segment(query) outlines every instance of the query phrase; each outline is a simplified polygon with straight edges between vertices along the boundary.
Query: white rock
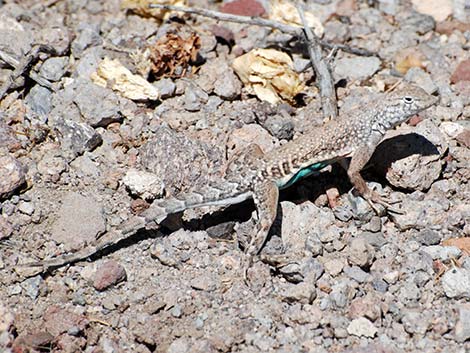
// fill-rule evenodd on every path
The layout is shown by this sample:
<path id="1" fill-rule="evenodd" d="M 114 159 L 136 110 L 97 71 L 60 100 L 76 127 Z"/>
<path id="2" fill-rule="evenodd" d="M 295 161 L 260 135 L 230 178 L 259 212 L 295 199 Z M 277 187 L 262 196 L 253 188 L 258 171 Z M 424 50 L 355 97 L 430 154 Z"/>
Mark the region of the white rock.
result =
<path id="1" fill-rule="evenodd" d="M 377 329 L 369 320 L 363 317 L 361 317 L 351 321 L 351 322 L 347 328 L 347 330 L 350 335 L 369 337 L 371 338 L 375 336 L 378 330 Z"/>
<path id="2" fill-rule="evenodd" d="M 163 181 L 156 175 L 148 172 L 142 171 L 135 169 L 130 169 L 122 179 L 123 184 L 127 187 L 132 194 L 141 197 L 145 199 L 154 199 L 163 196 L 164 186 Z"/>

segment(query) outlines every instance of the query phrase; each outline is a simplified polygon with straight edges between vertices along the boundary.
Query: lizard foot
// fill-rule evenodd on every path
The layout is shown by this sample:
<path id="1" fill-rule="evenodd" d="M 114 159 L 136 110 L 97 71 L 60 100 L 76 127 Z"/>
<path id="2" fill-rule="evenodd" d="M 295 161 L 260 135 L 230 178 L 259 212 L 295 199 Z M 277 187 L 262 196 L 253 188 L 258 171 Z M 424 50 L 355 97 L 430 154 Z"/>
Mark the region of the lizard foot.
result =
<path id="1" fill-rule="evenodd" d="M 364 197 L 374 211 L 379 215 L 383 212 L 377 207 L 377 204 L 381 205 L 385 208 L 387 212 L 390 212 L 398 214 L 403 214 L 405 213 L 401 210 L 391 205 L 396 204 L 401 202 L 399 201 L 390 201 L 386 199 L 375 191 L 371 190 L 368 196 L 363 195 L 365 196 Z"/>

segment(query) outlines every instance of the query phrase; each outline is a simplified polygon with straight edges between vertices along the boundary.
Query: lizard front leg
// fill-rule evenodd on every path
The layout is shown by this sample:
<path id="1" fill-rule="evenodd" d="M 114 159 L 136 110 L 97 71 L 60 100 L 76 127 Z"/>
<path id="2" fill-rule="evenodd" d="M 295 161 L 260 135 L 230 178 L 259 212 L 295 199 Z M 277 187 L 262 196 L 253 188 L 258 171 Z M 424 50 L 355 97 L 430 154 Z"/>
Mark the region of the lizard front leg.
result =
<path id="1" fill-rule="evenodd" d="M 375 191 L 370 189 L 365 181 L 362 177 L 360 173 L 371 157 L 376 147 L 365 146 L 356 150 L 353 155 L 347 171 L 350 180 L 354 187 L 359 193 L 363 197 L 367 200 L 376 213 L 380 213 L 374 203 L 379 204 L 383 206 L 387 209 L 393 212 L 398 213 L 402 213 L 401 211 L 397 210 L 388 202 L 380 195 Z"/>
<path id="2" fill-rule="evenodd" d="M 248 246 L 244 252 L 251 258 L 259 253 L 266 239 L 271 226 L 275 219 L 277 212 L 277 208 L 279 195 L 279 191 L 276 184 L 272 181 L 265 181 L 254 185 L 253 192 L 253 198 L 257 209 L 258 217 L 257 229 Z"/>

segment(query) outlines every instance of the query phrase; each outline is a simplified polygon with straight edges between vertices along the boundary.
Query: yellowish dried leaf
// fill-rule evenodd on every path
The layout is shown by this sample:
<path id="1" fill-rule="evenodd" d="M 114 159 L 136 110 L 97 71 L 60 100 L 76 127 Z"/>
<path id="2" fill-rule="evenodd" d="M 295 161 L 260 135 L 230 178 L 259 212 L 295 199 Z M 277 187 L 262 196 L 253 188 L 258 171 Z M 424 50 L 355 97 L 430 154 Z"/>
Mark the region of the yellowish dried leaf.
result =
<path id="1" fill-rule="evenodd" d="M 133 74 L 117 60 L 112 60 L 108 58 L 104 58 L 98 67 L 97 71 L 91 75 L 92 82 L 103 87 L 107 87 L 119 92 L 123 96 L 132 100 L 157 100 L 159 96 L 159 93 L 157 89 L 141 76 Z"/>
<path id="2" fill-rule="evenodd" d="M 151 17 L 155 18 L 159 20 L 166 20 L 170 15 L 170 11 L 162 9 L 150 8 L 149 7 L 150 4 L 158 4 L 180 6 L 186 6 L 186 0 L 122 0 L 121 5 L 121 9 L 125 10 L 129 10 L 141 16 L 146 17 Z"/>
<path id="3" fill-rule="evenodd" d="M 453 246 L 458 248 L 462 251 L 466 253 L 468 255 L 470 255 L 470 237 L 463 237 L 459 238 L 453 238 L 442 241 L 442 245 L 445 246 Z"/>
<path id="4" fill-rule="evenodd" d="M 282 22 L 290 25 L 295 26 L 303 27 L 303 25 L 299 15 L 296 7 L 290 2 L 282 0 L 276 0 L 271 2 L 270 19 Z M 308 11 L 304 11 L 305 19 L 307 23 L 310 28 L 314 28 L 314 32 L 318 37 L 322 37 L 324 32 L 324 28 L 320 20 L 314 15 Z"/>
<path id="5" fill-rule="evenodd" d="M 256 95 L 260 99 L 275 104 L 283 100 L 290 101 L 304 89 L 304 85 L 299 76 L 293 69 L 292 59 L 285 53 L 272 49 L 255 49 L 235 59 L 232 65 L 234 70 L 240 78 L 249 92 Z"/>
<path id="6" fill-rule="evenodd" d="M 406 56 L 399 61 L 397 61 L 395 68 L 398 72 L 404 75 L 405 75 L 410 68 L 415 67 L 424 68 L 425 66 L 421 58 L 421 55 L 417 53 L 413 53 Z"/>

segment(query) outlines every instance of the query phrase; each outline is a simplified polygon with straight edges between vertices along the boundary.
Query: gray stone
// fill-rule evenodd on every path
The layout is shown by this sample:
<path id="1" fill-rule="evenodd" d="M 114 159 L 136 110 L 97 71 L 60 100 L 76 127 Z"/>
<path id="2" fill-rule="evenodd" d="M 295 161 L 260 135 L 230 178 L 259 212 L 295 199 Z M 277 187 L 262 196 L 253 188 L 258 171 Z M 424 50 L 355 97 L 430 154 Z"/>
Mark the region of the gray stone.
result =
<path id="1" fill-rule="evenodd" d="M 240 96 L 241 92 L 242 85 L 240 81 L 231 68 L 225 63 L 223 68 L 223 74 L 218 75 L 214 85 L 214 93 L 220 97 L 225 100 L 233 100 L 239 96 Z"/>
<path id="2" fill-rule="evenodd" d="M 71 45 L 71 49 L 73 56 L 77 58 L 81 57 L 81 56 L 85 49 L 89 48 L 89 47 L 101 45 L 103 42 L 103 40 L 95 29 L 90 26 L 83 29 L 79 34 L 77 38 L 73 41 Z"/>
<path id="3" fill-rule="evenodd" d="M 403 28 L 407 28 L 420 34 L 424 34 L 430 31 L 434 30 L 435 26 L 436 26 L 436 22 L 432 16 L 427 15 L 414 11 L 408 11 L 405 16 L 407 17 L 403 20 L 399 22 Z"/>
<path id="4" fill-rule="evenodd" d="M 17 60 L 20 61 L 30 50 L 34 40 L 34 37 L 30 31 L 25 30 L 24 26 L 14 19 L 14 16 L 10 17 L 6 15 L 1 17 L 2 24 L 0 31 L 0 50 L 12 56 Z"/>
<path id="5" fill-rule="evenodd" d="M 0 157 L 0 200 L 7 198 L 20 187 L 26 182 L 25 173 L 23 166 L 17 159 L 9 155 L 4 156 Z"/>
<path id="6" fill-rule="evenodd" d="M 31 202 L 20 201 L 18 205 L 18 210 L 22 213 L 30 216 L 34 213 L 35 209 L 35 207 L 33 203 Z"/>
<path id="7" fill-rule="evenodd" d="M 90 126 L 95 127 L 104 127 L 114 122 L 122 120 L 119 110 L 119 99 L 115 93 L 111 90 L 91 83 L 81 81 L 76 85 L 73 101 L 79 109 L 81 115 Z"/>
<path id="8" fill-rule="evenodd" d="M 423 251 L 430 255 L 433 260 L 437 260 L 438 259 L 443 261 L 447 261 L 454 258 L 459 258 L 461 255 L 462 251 L 458 248 L 454 246 L 445 246 L 434 245 L 430 246 L 426 246 L 422 247 L 422 251 Z"/>
<path id="9" fill-rule="evenodd" d="M 388 15 L 396 15 L 398 8 L 399 4 L 399 0 L 379 0 L 379 8 L 380 10 Z"/>
<path id="10" fill-rule="evenodd" d="M 432 224 L 439 224 L 442 220 L 442 214 L 448 210 L 450 206 L 449 202 L 446 198 L 441 198 L 436 200 L 427 200 L 419 201 L 408 199 L 407 202 L 402 203 L 402 210 L 403 214 L 392 214 L 391 217 L 396 226 L 401 230 L 406 230 L 412 228 L 424 228 Z"/>
<path id="11" fill-rule="evenodd" d="M 41 116 L 45 116 L 49 114 L 52 109 L 52 105 L 51 100 L 52 94 L 50 90 L 46 88 L 39 85 L 35 85 L 28 94 L 25 99 L 25 103 L 30 107 L 32 111 Z"/>
<path id="12" fill-rule="evenodd" d="M 183 98 L 183 105 L 184 109 L 190 112 L 195 112 L 201 110 L 203 105 L 204 105 L 208 102 L 209 96 L 205 91 L 193 83 L 189 83 L 186 88 Z"/>
<path id="13" fill-rule="evenodd" d="M 38 296 L 40 291 L 40 287 L 44 282 L 44 281 L 41 276 L 37 275 L 39 276 L 32 277 L 25 280 L 21 283 L 21 287 L 23 288 L 24 293 L 28 296 L 33 300 L 35 300 Z"/>
<path id="14" fill-rule="evenodd" d="M 59 118 L 53 122 L 53 126 L 60 132 L 59 137 L 64 156 L 68 159 L 73 159 L 78 156 L 81 155 L 86 151 L 92 151 L 102 142 L 102 138 L 92 127 L 87 124 Z"/>
<path id="15" fill-rule="evenodd" d="M 420 231 L 418 235 L 416 236 L 416 240 L 420 242 L 424 245 L 436 245 L 440 243 L 441 239 L 441 235 L 437 232 L 428 228 L 424 229 L 424 230 Z"/>
<path id="16" fill-rule="evenodd" d="M 284 139 L 288 140 L 292 138 L 294 133 L 294 125 L 292 119 L 288 118 L 278 115 L 274 115 L 268 117 L 261 125 L 270 132 L 270 134 L 281 140 Z"/>
<path id="17" fill-rule="evenodd" d="M 456 342 L 464 342 L 470 339 L 470 306 L 467 304 L 461 304 L 459 307 L 459 315 L 458 320 L 455 325 L 454 332 Z"/>
<path id="18" fill-rule="evenodd" d="M 452 268 L 443 275 L 441 280 L 443 289 L 447 297 L 452 298 L 470 298 L 470 271 L 462 268 Z"/>
<path id="19" fill-rule="evenodd" d="M 157 89 L 160 95 L 160 99 L 166 99 L 174 96 L 175 95 L 176 87 L 175 83 L 170 79 L 168 78 L 163 78 L 158 81 L 155 82 L 154 85 Z"/>
<path id="20" fill-rule="evenodd" d="M 360 337 L 367 337 L 371 338 L 375 336 L 378 330 L 377 329 L 369 320 L 363 317 L 352 320 L 351 322 L 347 328 L 347 330 L 350 335 L 354 335 Z"/>
<path id="21" fill-rule="evenodd" d="M 352 58 L 344 58 L 337 60 L 335 64 L 334 75 L 337 81 L 345 78 L 351 80 L 364 80 L 369 78 L 372 76 L 380 69 L 381 63 L 380 59 L 376 57 L 354 57 Z"/>
<path id="22" fill-rule="evenodd" d="M 99 235 L 106 230 L 102 206 L 91 197 L 83 196 L 75 192 L 69 192 L 62 198 L 62 204 L 55 221 L 52 226 L 51 236 L 54 241 L 64 244 L 66 249 L 73 250 L 81 249 L 84 245 L 94 243 Z"/>
<path id="23" fill-rule="evenodd" d="M 39 73 L 39 75 L 47 80 L 52 81 L 59 81 L 63 76 L 66 73 L 69 60 L 69 57 L 53 57 L 47 59 L 41 66 Z"/>
<path id="24" fill-rule="evenodd" d="M 303 282 L 298 284 L 290 284 L 286 285 L 281 293 L 282 299 L 287 302 L 292 303 L 298 302 L 304 304 L 311 304 L 316 297 L 316 292 L 315 287 L 312 283 Z"/>
<path id="25" fill-rule="evenodd" d="M 424 335 L 430 327 L 431 323 L 430 316 L 425 313 L 427 312 L 422 312 L 411 310 L 407 310 L 401 319 L 405 331 L 411 334 L 415 334 Z"/>
<path id="26" fill-rule="evenodd" d="M 360 283 L 363 283 L 367 281 L 371 278 L 371 275 L 361 269 L 360 267 L 356 266 L 348 266 L 343 269 L 344 273 L 349 277 L 354 280 L 355 280 Z"/>

